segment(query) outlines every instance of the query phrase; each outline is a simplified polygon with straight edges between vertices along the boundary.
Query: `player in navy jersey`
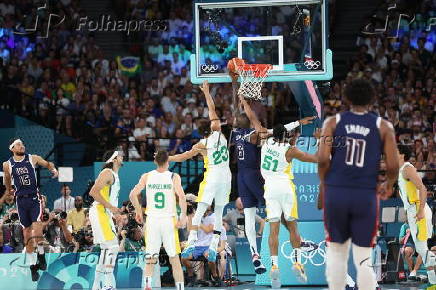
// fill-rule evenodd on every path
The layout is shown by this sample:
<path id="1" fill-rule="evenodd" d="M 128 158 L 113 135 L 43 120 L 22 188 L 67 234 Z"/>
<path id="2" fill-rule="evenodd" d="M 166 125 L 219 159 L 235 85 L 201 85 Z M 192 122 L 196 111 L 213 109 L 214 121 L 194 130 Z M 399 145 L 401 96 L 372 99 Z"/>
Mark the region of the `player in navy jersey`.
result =
<path id="1" fill-rule="evenodd" d="M 9 149 L 14 155 L 7 161 L 3 163 L 5 191 L 15 195 L 17 208 L 20 222 L 23 227 L 23 233 L 26 250 L 26 261 L 29 261 L 33 281 L 37 281 L 39 278 L 38 270 L 46 270 L 47 266 L 44 254 L 44 249 L 42 243 L 42 225 L 41 220 L 43 212 L 42 199 L 37 186 L 37 178 L 35 168 L 39 165 L 50 170 L 53 174 L 53 178 L 57 177 L 58 173 L 53 163 L 47 161 L 37 155 L 26 154 L 23 142 L 19 139 L 13 139 L 10 143 Z M 37 260 L 34 254 L 35 245 L 37 248 Z"/>
<path id="2" fill-rule="evenodd" d="M 320 180 L 320 207 L 324 206 L 324 219 L 327 243 L 326 274 L 329 289 L 342 290 L 346 287 L 347 264 L 350 245 L 352 242 L 353 257 L 357 272 L 357 286 L 363 290 L 374 290 L 376 286 L 375 274 L 371 266 L 371 249 L 374 244 L 378 225 L 378 200 L 377 191 L 383 200 L 392 194 L 394 184 L 398 176 L 399 167 L 394 129 L 391 123 L 367 111 L 374 97 L 374 92 L 368 81 L 358 79 L 346 87 L 345 95 L 351 106 L 351 110 L 336 115 L 327 119 L 324 123 L 322 134 L 323 138 L 319 148 L 319 162 L 318 169 Z M 385 155 L 387 181 L 377 188 L 377 179 L 382 154 Z"/>
<path id="3" fill-rule="evenodd" d="M 255 269 L 256 274 L 261 274 L 267 271 L 261 261 L 257 249 L 255 223 L 256 208 L 265 205 L 264 194 L 264 182 L 260 170 L 260 161 L 261 155 L 260 138 L 259 133 L 255 129 L 251 127 L 251 122 L 245 113 L 240 114 L 239 110 L 236 110 L 236 125 L 231 134 L 231 142 L 236 148 L 238 171 L 237 179 L 238 189 L 238 194 L 241 199 L 242 204 L 244 208 L 245 226 L 245 233 L 249 242 L 253 265 Z M 315 117 L 306 117 L 304 119 L 285 125 L 286 129 L 290 131 L 301 125 L 310 124 Z M 228 72 L 232 79 L 233 94 L 234 104 L 237 104 L 239 99 L 237 95 L 238 85 L 237 81 L 238 75 L 232 72 Z M 272 130 L 267 130 L 266 134 L 272 134 Z"/>

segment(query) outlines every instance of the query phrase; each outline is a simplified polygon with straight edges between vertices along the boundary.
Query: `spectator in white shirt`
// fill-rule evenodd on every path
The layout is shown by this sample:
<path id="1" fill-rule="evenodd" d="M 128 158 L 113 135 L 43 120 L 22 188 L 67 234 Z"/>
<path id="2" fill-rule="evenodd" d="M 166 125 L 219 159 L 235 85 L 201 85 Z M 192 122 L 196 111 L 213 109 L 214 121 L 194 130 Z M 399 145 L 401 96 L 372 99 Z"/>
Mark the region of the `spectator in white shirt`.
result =
<path id="1" fill-rule="evenodd" d="M 65 184 L 61 187 L 60 194 L 61 192 L 61 197 L 58 199 L 54 201 L 54 206 L 53 210 L 56 211 L 63 211 L 67 212 L 68 211 L 74 209 L 74 204 L 75 198 L 71 196 L 71 190 L 69 186 Z"/>
<path id="2" fill-rule="evenodd" d="M 198 116 L 198 111 L 196 107 L 196 101 L 192 98 L 191 98 L 187 100 L 187 106 L 182 112 L 183 115 L 191 114 L 193 118 L 197 118 Z"/>
<path id="3" fill-rule="evenodd" d="M 173 115 L 177 114 L 176 113 L 176 109 L 178 104 L 177 100 L 177 96 L 175 92 L 174 93 L 173 91 L 169 93 L 169 96 L 164 96 L 161 101 L 162 108 L 165 113 L 169 112 L 170 113 Z"/>
<path id="4" fill-rule="evenodd" d="M 173 74 L 177 74 L 178 76 L 181 72 L 181 70 L 185 65 L 185 63 L 180 59 L 178 54 L 177 53 L 173 53 L 173 57 L 171 61 L 171 69 Z"/>

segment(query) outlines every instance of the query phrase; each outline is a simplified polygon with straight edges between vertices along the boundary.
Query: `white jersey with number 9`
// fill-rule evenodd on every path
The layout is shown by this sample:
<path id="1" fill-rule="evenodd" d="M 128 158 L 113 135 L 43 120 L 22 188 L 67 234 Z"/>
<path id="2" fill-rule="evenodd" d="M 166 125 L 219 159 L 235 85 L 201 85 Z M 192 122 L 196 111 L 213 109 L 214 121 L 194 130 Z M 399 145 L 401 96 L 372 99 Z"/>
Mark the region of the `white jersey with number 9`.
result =
<path id="1" fill-rule="evenodd" d="M 146 199 L 147 203 L 146 208 L 146 212 L 147 216 L 171 217 L 176 216 L 176 201 L 173 180 L 173 172 L 167 171 L 161 173 L 155 170 L 148 173 L 146 187 Z"/>

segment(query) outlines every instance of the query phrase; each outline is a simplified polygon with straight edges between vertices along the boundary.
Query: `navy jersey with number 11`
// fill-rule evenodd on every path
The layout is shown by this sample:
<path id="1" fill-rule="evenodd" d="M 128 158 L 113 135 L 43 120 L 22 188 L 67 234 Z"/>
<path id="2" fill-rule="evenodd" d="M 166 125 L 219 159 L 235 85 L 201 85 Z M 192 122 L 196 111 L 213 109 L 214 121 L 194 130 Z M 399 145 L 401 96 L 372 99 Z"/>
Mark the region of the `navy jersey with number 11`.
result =
<path id="1" fill-rule="evenodd" d="M 332 186 L 349 187 L 355 187 L 372 189 L 376 187 L 378 173 L 379 169 L 382 150 L 382 143 L 379 128 L 380 128 L 381 118 L 372 113 L 363 113 L 361 114 L 348 111 L 336 115 L 336 127 L 334 135 L 330 168 L 326 176 L 325 184 Z M 324 141 L 329 143 L 329 140 Z"/>

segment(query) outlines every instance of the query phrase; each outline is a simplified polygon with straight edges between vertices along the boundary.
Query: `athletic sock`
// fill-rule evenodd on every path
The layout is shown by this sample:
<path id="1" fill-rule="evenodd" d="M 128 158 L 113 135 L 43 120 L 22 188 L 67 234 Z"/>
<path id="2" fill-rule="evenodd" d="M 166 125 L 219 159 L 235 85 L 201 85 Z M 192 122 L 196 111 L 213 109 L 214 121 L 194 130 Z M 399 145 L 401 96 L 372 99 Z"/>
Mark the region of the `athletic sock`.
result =
<path id="1" fill-rule="evenodd" d="M 42 255 L 43 253 L 44 255 L 44 246 L 42 245 L 38 245 L 37 248 L 38 254 Z"/>
<path id="2" fill-rule="evenodd" d="M 176 290 L 184 290 L 184 282 L 176 282 Z"/>
<path id="3" fill-rule="evenodd" d="M 278 267 L 278 256 L 271 256 L 271 261 L 273 267 L 274 265 Z"/>
<path id="4" fill-rule="evenodd" d="M 25 253 L 26 263 L 29 265 L 35 265 L 37 261 L 37 257 L 36 253 L 26 253 L 28 252 Z"/>
<path id="5" fill-rule="evenodd" d="M 143 284 L 145 288 L 152 288 L 152 277 L 147 276 L 143 276 Z"/>
<path id="6" fill-rule="evenodd" d="M 435 285 L 436 283 L 436 275 L 435 270 L 428 270 L 427 272 L 428 280 L 430 284 Z"/>
<path id="7" fill-rule="evenodd" d="M 92 290 L 96 290 L 100 289 L 100 284 L 102 276 L 104 273 L 104 265 L 100 264 L 97 264 L 96 267 L 95 275 L 93 285 Z"/>

